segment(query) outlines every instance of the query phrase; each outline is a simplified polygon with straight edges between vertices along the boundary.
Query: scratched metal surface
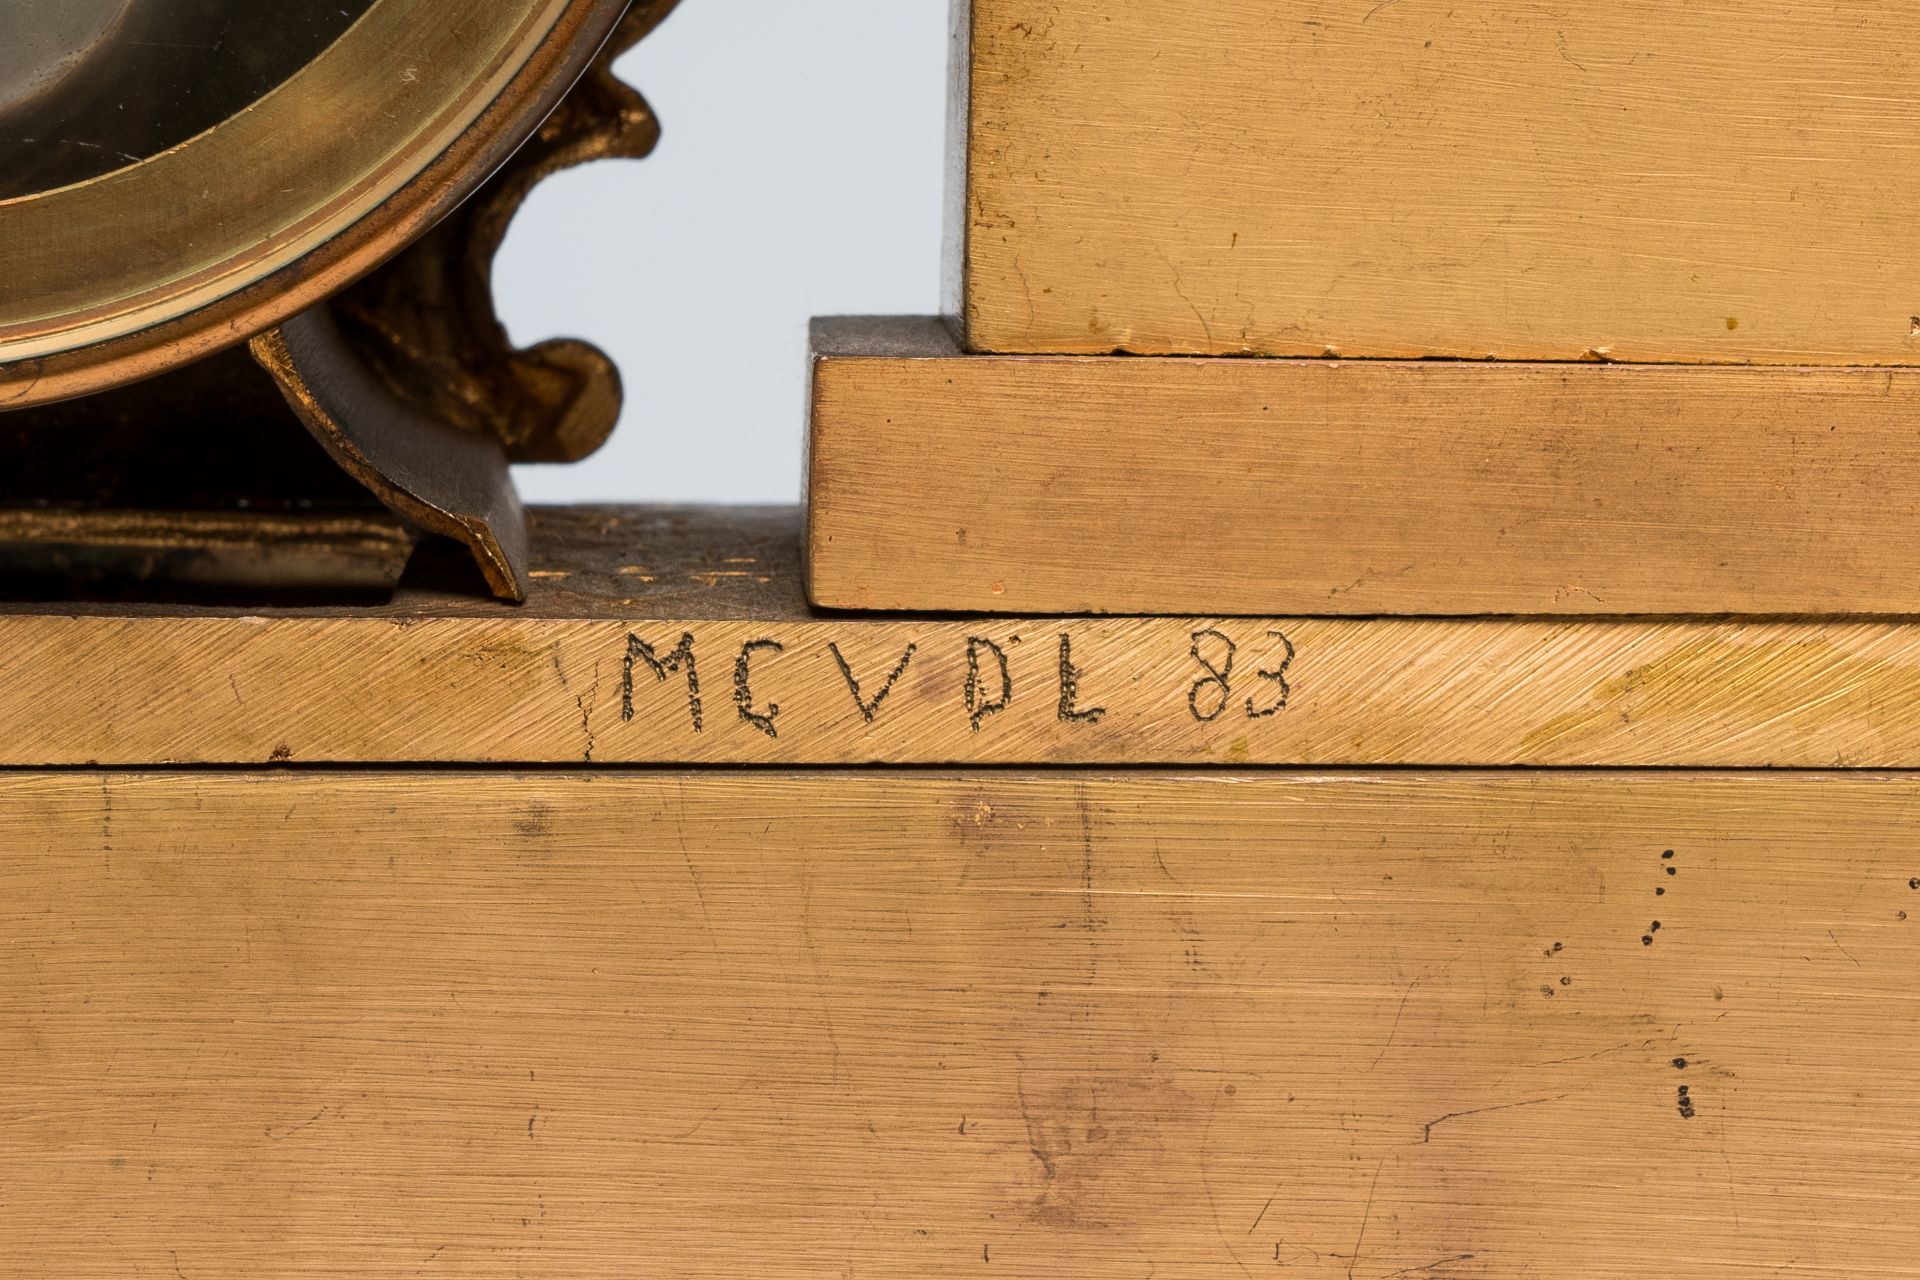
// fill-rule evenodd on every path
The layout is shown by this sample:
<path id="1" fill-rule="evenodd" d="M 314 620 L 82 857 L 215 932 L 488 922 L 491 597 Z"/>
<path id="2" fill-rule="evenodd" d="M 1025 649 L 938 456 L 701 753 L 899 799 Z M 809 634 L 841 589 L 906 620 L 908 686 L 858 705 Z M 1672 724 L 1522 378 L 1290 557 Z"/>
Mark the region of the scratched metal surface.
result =
<path id="1" fill-rule="evenodd" d="M 1920 1111 L 1912 1106 L 1920 869 L 1912 838 L 1920 779 L 1807 774 L 905 772 L 0 774 L 0 1102 L 6 1270 L 47 1280 L 146 1275 L 201 1280 L 568 1277 L 1304 1277 L 1352 1280 L 1910 1275 L 1920 1244 Z"/>
<path id="2" fill-rule="evenodd" d="M 1859 2 L 1810 6 L 1794 0 L 1636 0 L 1601 6 L 1410 0 L 1306 0 L 1281 6 L 1227 0 L 972 0 L 970 102 L 961 107 L 966 144 L 960 308 L 976 349 L 1002 352 L 1153 353 L 1912 365 L 1920 358 L 1920 318 L 1910 282 L 1920 268 L 1920 245 L 1910 233 L 1920 146 L 1913 119 L 1916 30 L 1902 6 Z"/>
<path id="3" fill-rule="evenodd" d="M 581 508 L 536 513 L 534 595 L 520 609 L 486 599 L 459 549 L 423 559 L 396 600 L 370 608 L 13 607 L 0 612 L 0 766 L 198 764 L 904 764 L 1467 765 L 1920 768 L 1920 626 L 1899 620 L 1034 617 L 821 614 L 805 608 L 797 563 L 798 511 Z"/>

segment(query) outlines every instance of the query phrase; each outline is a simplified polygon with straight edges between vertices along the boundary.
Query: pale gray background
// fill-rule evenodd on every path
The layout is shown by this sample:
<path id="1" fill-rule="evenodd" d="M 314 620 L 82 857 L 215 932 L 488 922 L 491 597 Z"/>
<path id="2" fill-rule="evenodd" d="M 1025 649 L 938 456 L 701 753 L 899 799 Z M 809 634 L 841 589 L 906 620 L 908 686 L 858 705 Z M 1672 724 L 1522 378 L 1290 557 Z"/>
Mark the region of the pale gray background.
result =
<path id="1" fill-rule="evenodd" d="M 799 499 L 808 317 L 821 314 L 927 314 L 939 310 L 948 0 L 683 0 L 675 13 L 616 67 L 649 98 L 665 128 L 661 146 L 647 160 L 602 162 L 549 179 L 523 209 L 501 253 L 495 278 L 500 308 L 515 341 L 525 344 L 558 335 L 585 336 L 617 359 L 627 385 L 626 411 L 609 445 L 579 465 L 519 467 L 516 477 L 528 501 L 794 502 Z"/>

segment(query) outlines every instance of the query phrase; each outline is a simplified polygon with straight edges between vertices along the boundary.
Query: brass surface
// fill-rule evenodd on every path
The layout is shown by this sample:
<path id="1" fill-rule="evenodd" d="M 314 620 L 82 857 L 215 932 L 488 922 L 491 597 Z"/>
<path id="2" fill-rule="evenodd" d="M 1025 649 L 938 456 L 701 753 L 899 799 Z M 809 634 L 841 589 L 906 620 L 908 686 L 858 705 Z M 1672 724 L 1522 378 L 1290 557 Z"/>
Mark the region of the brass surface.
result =
<path id="1" fill-rule="evenodd" d="M 34 1280 L 1642 1280 L 1896 1280 L 1920 1252 L 1913 975 L 1920 956 L 1910 774 L 1517 771 L 625 770 L 78 770 L 0 774 L 0 1117 L 5 1117 L 4 1273 Z M 285 686 L 354 683 L 309 661 L 209 698 L 237 707 Z M 426 693 L 399 705 L 432 725 L 449 707 Z M 68 735 L 104 743 L 99 721 L 80 720 Z"/>
<path id="2" fill-rule="evenodd" d="M 803 597 L 799 508 L 563 507 L 531 508 L 528 599 L 515 607 L 479 594 L 464 549 L 443 540 L 421 546 L 392 598 L 376 602 L 0 602 L 0 767 L 258 764 L 288 758 L 305 764 L 718 765 L 1200 766 L 1325 768 L 1438 766 L 1920 769 L 1920 619 L 1128 617 L 818 613 Z"/>
<path id="3" fill-rule="evenodd" d="M 330 296 L 416 238 L 470 193 L 534 131 L 592 59 L 626 8 L 625 0 L 467 0 L 455 22 L 437 0 L 376 0 L 366 14 L 306 67 L 249 109 L 176 147 L 88 182 L 0 201 L 0 407 L 13 408 L 69 397 L 163 371 L 245 339 Z"/>
<path id="4" fill-rule="evenodd" d="M 996 353 L 1250 355 L 1852 366 L 1920 366 L 1920 246 L 1910 214 L 1920 197 L 1920 30 L 1908 5 L 1755 0 L 1577 5 L 1401 0 L 969 0 L 956 6 L 971 59 L 956 84 L 951 224 L 957 236 L 948 313 L 962 316 L 968 349 Z"/>
<path id="5" fill-rule="evenodd" d="M 939 320 L 842 318 L 816 322 L 808 474 L 810 590 L 820 607 L 946 612 L 1397 616 L 1452 615 L 1920 614 L 1920 370 L 1441 361 L 1044 357 L 963 353 Z"/>

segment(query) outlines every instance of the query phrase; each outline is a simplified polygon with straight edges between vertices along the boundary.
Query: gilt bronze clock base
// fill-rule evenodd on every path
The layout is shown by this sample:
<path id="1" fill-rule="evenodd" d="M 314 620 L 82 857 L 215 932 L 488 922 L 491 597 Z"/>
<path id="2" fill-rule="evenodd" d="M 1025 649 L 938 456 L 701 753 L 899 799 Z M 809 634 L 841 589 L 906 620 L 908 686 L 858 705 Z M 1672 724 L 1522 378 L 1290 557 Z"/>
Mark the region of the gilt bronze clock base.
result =
<path id="1" fill-rule="evenodd" d="M 450 536 L 469 547 L 488 592 L 521 601 L 528 588 L 526 519 L 508 469 L 515 462 L 575 462 L 603 444 L 618 418 L 622 387 L 612 360 L 585 342 L 558 339 L 527 349 L 514 348 L 493 308 L 490 267 L 513 215 L 536 184 L 558 170 L 593 159 L 645 156 L 658 141 L 658 122 L 641 95 L 612 75 L 611 61 L 665 18 L 675 0 L 642 0 L 627 11 L 604 48 L 527 141 L 466 202 L 386 264 L 334 296 L 229 350 L 130 386 L 0 415 L 0 440 L 16 463 L 0 480 L 0 573 L 12 594 L 133 593 L 155 597 L 211 592 L 238 596 L 357 595 L 391 592 L 419 535 Z"/>

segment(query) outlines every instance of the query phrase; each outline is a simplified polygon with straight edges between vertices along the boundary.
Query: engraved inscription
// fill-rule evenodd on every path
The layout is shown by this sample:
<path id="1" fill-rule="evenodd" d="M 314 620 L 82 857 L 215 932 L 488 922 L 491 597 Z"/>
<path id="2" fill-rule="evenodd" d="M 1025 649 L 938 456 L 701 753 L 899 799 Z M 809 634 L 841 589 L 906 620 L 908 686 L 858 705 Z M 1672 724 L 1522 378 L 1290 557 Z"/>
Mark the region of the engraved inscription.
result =
<path id="1" fill-rule="evenodd" d="M 684 668 L 687 680 L 690 712 L 693 729 L 696 733 L 703 732 L 702 707 L 694 649 L 695 637 L 690 633 L 683 633 L 678 645 L 663 658 L 659 656 L 653 646 L 632 633 L 628 635 L 623 667 L 622 694 L 622 720 L 633 720 L 634 666 L 636 658 L 642 659 L 654 673 L 658 682 L 664 683 L 670 673 L 675 673 Z"/>
<path id="2" fill-rule="evenodd" d="M 1190 657 L 1205 671 L 1188 689 L 1187 701 L 1192 718 L 1201 723 L 1213 723 L 1234 700 L 1233 677 L 1239 646 L 1219 629 L 1209 628 L 1191 633 Z M 1245 717 L 1253 721 L 1273 716 L 1285 709 L 1292 691 L 1287 675 L 1296 655 L 1292 641 L 1280 630 L 1267 631 L 1267 639 L 1279 642 L 1280 661 L 1272 667 L 1256 667 L 1255 679 L 1272 687 L 1263 691 L 1264 705 L 1252 694 L 1244 698 Z"/>
<path id="3" fill-rule="evenodd" d="M 992 640 L 979 637 L 969 637 L 967 644 L 967 676 L 964 699 L 972 731 L 978 732 L 984 719 L 1007 708 L 1012 702 L 1013 689 L 1007 656 L 1004 650 Z M 981 657 L 983 651 L 990 653 L 997 665 L 999 693 L 991 698 L 984 697 Z"/>
<path id="4" fill-rule="evenodd" d="M 1209 628 L 1191 633 L 1190 656 L 1208 673 L 1192 684 L 1187 697 L 1189 709 L 1195 720 L 1204 723 L 1211 723 L 1223 712 L 1231 699 L 1231 678 L 1236 659 L 1237 649 L 1235 642 L 1218 630 Z M 1208 650 L 1203 654 L 1203 642 Z"/>
<path id="5" fill-rule="evenodd" d="M 863 699 L 859 682 L 836 643 L 829 641 L 828 648 L 835 660 L 851 695 L 865 722 L 872 724 L 879 708 L 906 670 L 918 647 L 916 643 L 909 643 L 898 661 L 886 678 L 885 682 L 869 701 Z"/>
<path id="6" fill-rule="evenodd" d="M 1250 696 L 1245 700 L 1248 719 L 1261 719 L 1273 716 L 1286 708 L 1291 691 L 1286 675 L 1296 655 L 1292 642 L 1283 632 L 1273 630 L 1266 633 L 1269 639 L 1278 641 L 1283 648 L 1282 660 L 1273 669 L 1257 668 L 1256 675 L 1259 680 L 1272 683 L 1276 688 L 1270 692 L 1271 702 L 1265 707 L 1256 708 L 1255 699 Z"/>
<path id="7" fill-rule="evenodd" d="M 761 652 L 777 654 L 784 651 L 784 645 L 771 639 L 762 638 L 749 641 L 743 645 L 736 659 L 734 671 L 734 684 L 735 700 L 741 720 L 772 738 L 778 737 L 775 721 L 780 713 L 779 704 L 768 702 L 765 712 L 755 712 L 751 685 L 750 665 L 754 654 Z"/>
<path id="8" fill-rule="evenodd" d="M 1062 632 L 1059 637 L 1059 689 L 1058 718 L 1065 722 L 1097 724 L 1105 714 L 1105 708 L 1097 706 L 1081 709 L 1076 708 L 1079 685 L 1083 672 L 1073 664 L 1070 633 Z"/>
<path id="9" fill-rule="evenodd" d="M 1043 722 L 1062 735 L 1092 730 L 1127 733 L 1161 732 L 1173 718 L 1204 726 L 1270 720 L 1288 709 L 1294 694 L 1296 645 L 1284 631 L 1237 625 L 1229 621 L 1189 630 L 1179 625 L 1151 633 L 1166 639 L 1143 642 L 1136 632 L 1119 651 L 1131 655 L 1130 666 L 1114 664 L 1110 624 L 1091 622 L 1056 632 L 1056 647 L 1024 655 L 1019 634 L 990 636 L 946 629 L 943 639 L 909 638 L 889 666 L 890 645 L 862 673 L 837 639 L 800 642 L 792 635 L 746 633 L 738 642 L 733 668 L 733 698 L 740 726 L 783 744 L 790 730 L 803 736 L 816 726 L 848 723 L 841 709 L 784 705 L 805 698 L 835 700 L 833 670 L 865 726 L 879 725 L 881 709 L 904 698 L 912 701 L 900 731 L 918 733 L 947 724 L 956 732 L 962 717 L 972 735 L 1006 724 L 1002 732 L 1032 733 Z M 671 644 L 638 630 L 625 633 L 619 718 L 632 723 L 646 705 L 662 716 L 660 697 L 648 703 L 637 691 L 649 683 L 635 671 L 650 671 L 656 688 L 684 679 L 687 720 L 696 734 L 706 730 L 695 633 L 687 630 Z M 1190 668 L 1180 669 L 1177 643 L 1185 638 Z M 1044 703 L 1027 690 L 1050 683 Z M 1245 739 L 1236 739 L 1233 751 L 1245 752 Z M 1016 704 L 1016 691 L 1033 700 Z"/>

